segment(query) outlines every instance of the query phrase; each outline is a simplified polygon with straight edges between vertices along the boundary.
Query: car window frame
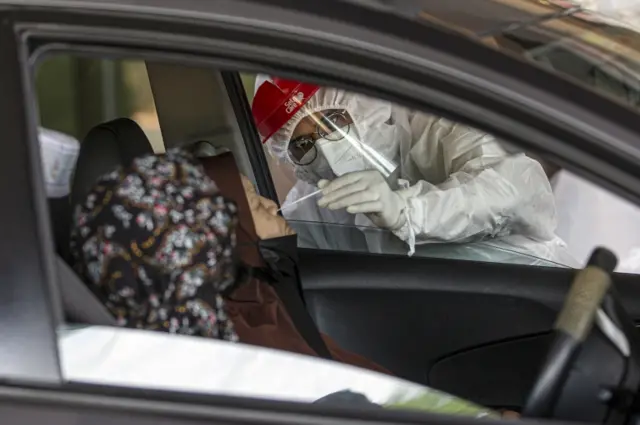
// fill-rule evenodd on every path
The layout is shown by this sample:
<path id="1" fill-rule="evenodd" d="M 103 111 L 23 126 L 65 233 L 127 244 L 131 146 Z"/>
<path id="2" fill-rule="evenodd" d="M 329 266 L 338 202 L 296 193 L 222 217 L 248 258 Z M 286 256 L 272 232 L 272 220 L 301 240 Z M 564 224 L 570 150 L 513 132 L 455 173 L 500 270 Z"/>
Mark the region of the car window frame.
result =
<path id="1" fill-rule="evenodd" d="M 436 425 L 470 425 L 478 419 L 452 415 L 435 415 L 417 411 L 373 409 L 267 400 L 235 397 L 206 395 L 184 392 L 179 393 L 153 389 L 115 388 L 93 384 L 72 383 L 59 388 L 45 388 L 31 385 L 11 386 L 0 386 L 0 412 L 3 418 L 3 424 L 12 425 L 45 422 L 52 425 L 68 425 L 71 417 L 77 424 L 116 423 L 123 425 L 149 425 L 153 424 L 172 425 L 194 424 L 291 425 L 336 425 L 340 424 L 355 425 L 416 424 L 432 423 Z M 502 421 L 490 417 L 481 420 L 488 425 L 500 425 Z M 533 421 L 523 419 L 521 423 L 534 425 Z M 553 422 L 558 425 L 572 425 L 570 422 Z"/>
<path id="2" fill-rule="evenodd" d="M 0 316 L 3 322 L 0 332 L 0 337 L 10 350 L 2 350 L 0 366 L 0 380 L 39 382 L 45 384 L 54 384 L 62 381 L 57 348 L 56 329 L 62 318 L 61 302 L 56 287 L 54 257 L 48 254 L 53 250 L 53 235 L 47 219 L 48 209 L 40 160 L 39 146 L 37 142 L 37 125 L 27 99 L 34 97 L 27 82 L 31 77 L 29 70 L 21 65 L 28 59 L 27 47 L 15 36 L 13 19 L 6 13 L 0 12 L 0 77 L 0 127 L 5 132 L 6 142 L 0 160 L 0 164 L 5 175 L 12 175 L 11 179 L 4 178 L 0 186 L 0 193 L 12 201 L 2 217 L 12 224 L 5 227 L 0 243 L 0 268 L 3 272 L 3 292 L 11 295 L 0 300 Z M 27 141 L 22 144 L 14 141 Z"/>
<path id="3" fill-rule="evenodd" d="M 19 166 L 27 165 L 23 172 L 26 177 L 25 181 L 16 182 L 12 190 L 26 189 L 27 195 L 20 199 L 22 207 L 33 207 L 33 213 L 25 216 L 20 222 L 24 223 L 25 227 L 35 229 L 40 232 L 30 236 L 29 241 L 33 243 L 31 250 L 22 249 L 24 244 L 18 244 L 19 249 L 11 250 L 12 246 L 9 241 L 4 240 L 0 242 L 5 251 L 13 254 L 10 258 L 17 257 L 26 253 L 32 253 L 33 257 L 25 257 L 37 264 L 38 278 L 29 283 L 28 287 L 39 292 L 41 298 L 46 301 L 44 311 L 34 312 L 40 324 L 47 323 L 45 339 L 51 341 L 55 338 L 55 329 L 52 325 L 56 323 L 55 311 L 59 306 L 57 290 L 49 288 L 55 280 L 53 264 L 53 246 L 50 229 L 46 219 L 48 214 L 44 199 L 44 192 L 41 173 L 38 164 L 39 156 L 37 139 L 33 130 L 35 126 L 35 109 L 33 93 L 29 93 L 27 79 L 29 75 L 16 59 L 19 58 L 24 65 L 30 63 L 26 58 L 26 43 L 32 41 L 23 31 L 14 32 L 14 20 L 5 18 L 1 35 L 13 41 L 1 41 L 3 47 L 9 46 L 9 49 L 3 49 L 1 58 L 16 62 L 2 62 L 11 64 L 1 71 L 0 76 L 5 77 L 7 82 L 17 83 L 18 88 L 8 92 L 12 94 L 2 101 L 2 112 L 7 112 L 6 116 L 0 122 L 7 125 L 7 133 L 14 142 L 10 145 L 9 154 L 5 155 L 2 160 L 6 165 L 15 160 L 14 166 L 8 169 L 15 169 Z M 276 68 L 272 60 L 259 61 L 259 52 L 253 51 L 253 62 L 234 61 L 227 57 L 215 60 L 204 59 L 200 56 L 206 56 L 205 49 L 200 50 L 197 57 L 185 55 L 185 51 L 193 51 L 183 45 L 179 48 L 173 47 L 174 51 L 183 53 L 167 53 L 172 51 L 170 47 L 166 47 L 166 57 L 176 60 L 182 60 L 186 58 L 197 63 L 198 57 L 202 64 L 220 63 L 229 66 L 236 66 L 240 63 L 249 69 L 253 66 L 255 70 L 259 65 L 265 66 L 267 70 L 279 71 L 281 68 Z M 22 27 L 22 31 L 29 28 L 34 30 L 30 35 L 39 34 L 41 41 L 48 37 L 47 43 L 57 43 L 58 47 L 70 46 L 73 37 L 83 33 L 65 27 L 65 22 L 60 22 L 47 28 Z M 376 79 L 369 74 L 366 80 L 357 85 L 353 75 L 349 78 L 340 78 L 337 74 L 340 68 L 332 68 L 332 72 L 311 74 L 320 82 L 335 83 L 346 88 L 357 87 L 370 94 L 375 90 Z M 409 84 L 402 86 L 396 81 L 393 86 L 383 93 L 391 100 L 396 100 L 406 104 L 412 104 L 418 107 L 424 107 L 425 101 L 409 95 L 410 89 L 416 87 Z M 111 44 L 131 46 L 136 44 L 137 40 L 124 41 L 126 31 L 111 22 L 111 30 L 106 38 Z M 153 38 L 154 43 L 164 46 L 167 39 L 173 40 L 173 45 L 185 43 L 184 39 L 177 35 L 172 38 Z M 292 66 L 283 68 L 285 75 L 295 78 L 299 75 Z M 101 32 L 96 28 L 83 28 L 89 34 L 88 43 L 97 36 L 96 32 Z M 9 287 L 13 289 L 24 283 L 19 279 L 13 277 L 9 281 Z M 0 193 L 7 195 L 11 193 L 6 186 L 0 186 Z M 87 17 L 80 13 L 76 13 L 72 19 L 77 20 L 82 20 Z M 147 21 L 132 18 L 130 22 L 146 25 Z M 51 382 L 60 382 L 59 371 L 57 375 L 52 375 Z M 21 148 L 20 141 L 28 139 L 27 148 Z M 32 102 L 25 103 L 24 93 L 28 93 Z M 438 96 L 432 103 L 437 103 L 446 99 L 442 96 Z M 57 356 L 54 343 L 54 352 L 49 360 L 55 359 L 57 364 Z M 33 348 L 24 342 L 19 349 Z M 456 92 L 449 84 L 445 89 L 450 92 Z M 452 108 L 452 101 L 447 108 L 441 106 L 441 110 L 447 110 Z M 31 302 L 31 298 L 23 297 L 22 302 Z M 56 22 L 54 15 L 53 19 L 47 18 L 46 22 Z M 106 25 L 110 20 L 105 18 L 101 24 Z M 168 26 L 179 30 L 179 24 Z M 13 104 L 9 102 L 9 97 L 19 103 Z M 244 125 L 253 127 L 253 123 L 244 122 Z M 17 109 L 19 113 L 9 114 L 13 109 Z M 149 58 L 157 59 L 157 55 L 150 55 Z M 163 22 L 165 32 L 168 23 Z M 463 110 L 466 114 L 470 113 L 468 108 Z M 420 420 L 424 419 L 424 415 L 419 415 Z M 159 31 L 156 21 L 155 31 Z M 482 115 L 482 119 L 486 119 L 486 115 Z M 325 410 L 317 410 L 324 414 Z M 83 25 L 89 25 L 90 20 Z M 37 48 L 37 43 L 31 46 Z M 30 333 L 28 339 L 33 339 Z M 428 79 L 432 83 L 436 80 Z M 16 108 L 16 104 L 23 107 Z M 464 420 L 460 423 L 469 423 Z M 19 57 L 20 50 L 23 54 Z M 423 90 L 418 94 L 423 95 Z M 167 46 L 173 46 L 169 42 Z"/>
<path id="4" fill-rule="evenodd" d="M 259 136 L 256 130 L 248 124 L 253 122 L 251 110 L 239 73 L 231 71 L 221 71 L 222 79 L 225 85 L 229 100 L 233 110 L 239 130 L 241 136 L 245 143 L 245 148 L 251 164 L 252 164 L 256 187 L 259 193 L 263 196 L 274 201 L 279 209 L 280 203 L 277 195 L 275 186 L 265 153 Z"/>

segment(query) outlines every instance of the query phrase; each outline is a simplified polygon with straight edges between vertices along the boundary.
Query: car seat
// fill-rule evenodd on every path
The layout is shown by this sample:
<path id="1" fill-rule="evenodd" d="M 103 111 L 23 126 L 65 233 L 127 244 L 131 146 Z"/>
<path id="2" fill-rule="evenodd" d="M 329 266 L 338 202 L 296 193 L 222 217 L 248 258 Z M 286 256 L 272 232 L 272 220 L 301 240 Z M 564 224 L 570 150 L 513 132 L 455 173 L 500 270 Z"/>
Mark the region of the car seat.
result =
<path id="1" fill-rule="evenodd" d="M 145 134 L 134 121 L 124 118 L 120 118 L 94 127 L 87 135 L 82 142 L 72 183 L 72 189 L 69 198 L 49 200 L 49 204 L 58 254 L 57 260 L 57 269 L 63 306 L 67 320 L 97 325 L 115 325 L 114 318 L 74 272 L 68 264 L 72 264 L 68 249 L 73 206 L 82 201 L 98 178 L 121 165 L 126 165 L 135 157 L 154 152 Z"/>
<path id="2" fill-rule="evenodd" d="M 82 142 L 72 183 L 71 198 L 71 204 L 75 205 L 83 200 L 99 177 L 112 171 L 119 166 L 127 166 L 134 158 L 147 154 L 153 153 L 153 149 L 145 134 L 135 121 L 125 118 L 121 118 L 96 126 L 90 131 Z"/>

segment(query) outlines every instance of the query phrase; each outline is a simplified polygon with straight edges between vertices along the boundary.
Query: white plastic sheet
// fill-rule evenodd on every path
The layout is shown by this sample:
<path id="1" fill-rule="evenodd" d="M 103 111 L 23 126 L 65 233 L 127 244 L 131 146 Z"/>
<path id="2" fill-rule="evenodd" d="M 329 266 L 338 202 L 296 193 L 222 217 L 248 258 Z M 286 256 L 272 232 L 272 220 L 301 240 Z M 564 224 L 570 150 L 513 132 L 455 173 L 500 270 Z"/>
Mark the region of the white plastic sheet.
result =
<path id="1" fill-rule="evenodd" d="M 581 264 L 585 264 L 593 249 L 598 246 L 607 247 L 617 255 L 619 260 L 617 271 L 629 273 L 640 273 L 640 208 L 600 187 L 585 180 L 567 171 L 562 170 L 554 178 L 554 189 L 558 218 L 557 234 L 566 242 L 569 251 Z"/>

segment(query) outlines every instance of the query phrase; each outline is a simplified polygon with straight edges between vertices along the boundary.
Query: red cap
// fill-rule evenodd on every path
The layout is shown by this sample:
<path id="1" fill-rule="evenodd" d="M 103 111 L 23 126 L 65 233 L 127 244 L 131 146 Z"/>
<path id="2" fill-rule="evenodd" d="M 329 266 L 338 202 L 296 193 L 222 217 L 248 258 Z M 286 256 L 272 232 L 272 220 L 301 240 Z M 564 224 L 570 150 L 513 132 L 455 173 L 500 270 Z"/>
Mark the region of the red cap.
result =
<path id="1" fill-rule="evenodd" d="M 258 89 L 254 97 L 252 105 L 252 113 L 258 130 L 263 139 L 264 144 L 275 133 L 283 127 L 310 99 L 319 89 L 319 86 L 288 80 L 274 78 L 270 81 L 265 81 Z"/>

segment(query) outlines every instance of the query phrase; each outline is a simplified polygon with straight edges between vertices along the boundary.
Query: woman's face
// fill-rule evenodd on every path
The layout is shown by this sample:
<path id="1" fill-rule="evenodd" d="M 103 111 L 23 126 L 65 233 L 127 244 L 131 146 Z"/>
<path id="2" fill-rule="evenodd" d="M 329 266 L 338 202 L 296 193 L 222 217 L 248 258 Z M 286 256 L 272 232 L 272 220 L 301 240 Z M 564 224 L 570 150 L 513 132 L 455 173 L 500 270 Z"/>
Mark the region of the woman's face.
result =
<path id="1" fill-rule="evenodd" d="M 241 176 L 243 186 L 248 200 L 249 207 L 251 210 L 257 236 L 262 240 L 286 236 L 295 234 L 284 218 L 278 215 L 276 203 L 257 194 L 256 190 L 252 182 L 245 176 Z"/>

